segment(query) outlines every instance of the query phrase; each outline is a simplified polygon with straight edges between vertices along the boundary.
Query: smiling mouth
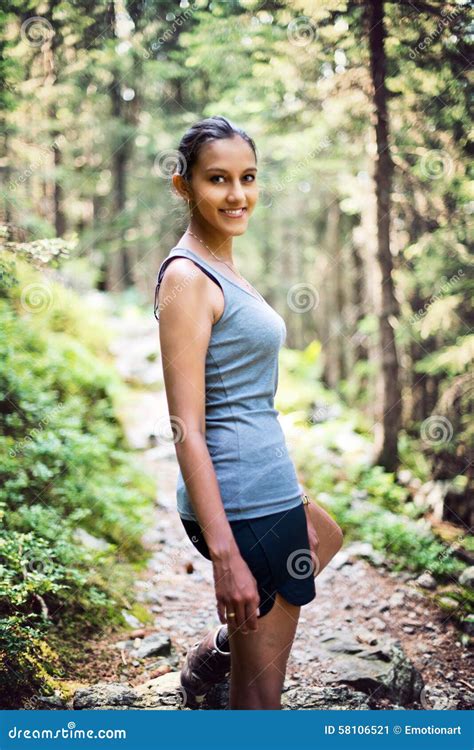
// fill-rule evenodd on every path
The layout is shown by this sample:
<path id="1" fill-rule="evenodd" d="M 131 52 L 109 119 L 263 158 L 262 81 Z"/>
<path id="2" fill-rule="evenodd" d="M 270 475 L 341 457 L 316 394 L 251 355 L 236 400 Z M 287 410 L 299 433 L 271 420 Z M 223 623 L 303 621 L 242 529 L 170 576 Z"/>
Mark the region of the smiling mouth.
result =
<path id="1" fill-rule="evenodd" d="M 229 210 L 231 209 L 219 209 L 219 211 L 223 213 L 227 216 L 231 218 L 238 218 L 242 216 L 243 216 L 247 209 L 246 207 L 242 207 L 242 208 L 234 210 L 235 209 Z"/>

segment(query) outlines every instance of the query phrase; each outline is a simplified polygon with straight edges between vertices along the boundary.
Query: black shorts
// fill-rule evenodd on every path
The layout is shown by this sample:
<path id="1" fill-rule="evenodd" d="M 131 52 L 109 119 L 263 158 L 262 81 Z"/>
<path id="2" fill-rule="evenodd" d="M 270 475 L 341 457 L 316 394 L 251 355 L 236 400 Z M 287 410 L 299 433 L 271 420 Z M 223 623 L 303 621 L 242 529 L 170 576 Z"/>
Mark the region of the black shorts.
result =
<path id="1" fill-rule="evenodd" d="M 260 617 L 265 615 L 272 609 L 277 591 L 290 603 L 296 605 L 305 605 L 315 598 L 314 566 L 309 547 L 306 516 L 303 503 L 292 509 L 256 518 L 229 521 L 235 539 L 242 557 L 245 561 L 256 580 L 260 601 Z M 196 521 L 180 518 L 192 543 L 203 556 L 211 560 L 209 550 L 200 526 Z"/>

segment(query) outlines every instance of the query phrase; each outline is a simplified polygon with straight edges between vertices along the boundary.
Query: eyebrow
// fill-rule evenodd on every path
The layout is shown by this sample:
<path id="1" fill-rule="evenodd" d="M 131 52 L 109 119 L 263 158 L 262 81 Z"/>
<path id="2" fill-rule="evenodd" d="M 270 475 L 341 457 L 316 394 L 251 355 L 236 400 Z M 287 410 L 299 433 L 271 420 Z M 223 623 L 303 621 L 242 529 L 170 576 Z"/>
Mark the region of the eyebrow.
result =
<path id="1" fill-rule="evenodd" d="M 218 171 L 227 172 L 227 170 L 223 168 L 219 167 L 215 166 L 217 167 L 210 167 L 205 170 L 206 171 Z M 257 171 L 257 167 L 249 167 L 241 171 L 244 172 L 253 171 Z"/>

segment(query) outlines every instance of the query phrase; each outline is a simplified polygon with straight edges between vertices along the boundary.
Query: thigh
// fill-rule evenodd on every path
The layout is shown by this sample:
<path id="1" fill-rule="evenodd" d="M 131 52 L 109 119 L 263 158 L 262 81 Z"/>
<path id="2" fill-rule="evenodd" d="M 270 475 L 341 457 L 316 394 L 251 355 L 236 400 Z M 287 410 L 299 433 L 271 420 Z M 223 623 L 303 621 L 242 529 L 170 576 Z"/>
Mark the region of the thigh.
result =
<path id="1" fill-rule="evenodd" d="M 315 568 L 314 575 L 318 575 L 327 565 L 338 551 L 341 549 L 343 542 L 343 533 L 341 529 L 334 519 L 321 507 L 312 501 L 308 507 L 308 512 L 312 523 L 319 539 L 319 544 L 317 552 L 317 564 Z"/>
<path id="2" fill-rule="evenodd" d="M 245 635 L 229 622 L 229 640 L 231 651 L 232 668 L 231 677 L 231 708 L 239 708 L 254 707 L 259 704 L 264 708 L 279 708 L 284 682 L 287 663 L 296 631 L 300 612 L 300 606 L 294 605 L 285 600 L 280 594 L 276 593 L 274 604 L 269 613 L 258 619 L 258 629 Z"/>

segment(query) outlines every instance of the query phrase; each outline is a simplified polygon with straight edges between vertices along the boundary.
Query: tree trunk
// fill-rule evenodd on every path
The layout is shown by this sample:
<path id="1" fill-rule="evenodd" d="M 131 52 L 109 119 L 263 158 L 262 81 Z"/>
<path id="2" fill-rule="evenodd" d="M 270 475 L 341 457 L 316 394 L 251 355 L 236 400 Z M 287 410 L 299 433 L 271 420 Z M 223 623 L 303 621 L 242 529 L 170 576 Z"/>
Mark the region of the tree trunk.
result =
<path id="1" fill-rule="evenodd" d="M 384 44 L 385 36 L 383 0 L 369 0 L 369 33 L 370 65 L 374 96 L 375 118 L 375 130 L 377 146 L 377 153 L 374 176 L 376 188 L 377 210 L 377 255 L 382 275 L 381 306 L 379 317 L 380 343 L 380 357 L 382 372 L 381 439 L 376 447 L 377 455 L 376 461 L 390 471 L 395 469 L 398 463 L 397 444 L 401 418 L 401 395 L 399 383 L 399 370 L 394 331 L 389 319 L 398 317 L 398 306 L 394 291 L 392 275 L 393 264 L 390 248 L 390 218 L 393 165 L 390 152 L 387 104 L 387 93 L 385 83 L 386 60 Z"/>

